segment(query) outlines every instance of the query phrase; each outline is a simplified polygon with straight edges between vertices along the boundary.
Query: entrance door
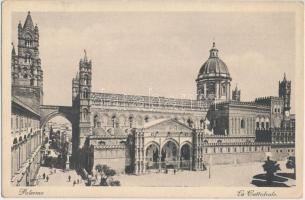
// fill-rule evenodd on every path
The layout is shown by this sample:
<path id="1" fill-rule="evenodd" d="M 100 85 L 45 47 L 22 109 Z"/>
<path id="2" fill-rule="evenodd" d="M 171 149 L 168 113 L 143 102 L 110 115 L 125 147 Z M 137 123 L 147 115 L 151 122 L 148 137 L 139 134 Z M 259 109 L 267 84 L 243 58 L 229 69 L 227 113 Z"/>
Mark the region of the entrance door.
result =
<path id="1" fill-rule="evenodd" d="M 189 144 L 184 144 L 181 148 L 181 154 L 180 152 L 181 158 L 181 163 L 180 167 L 183 169 L 191 169 L 191 148 Z"/>
<path id="2" fill-rule="evenodd" d="M 149 169 L 158 169 L 159 153 L 159 147 L 155 144 L 150 144 L 146 149 L 146 161 L 147 165 L 146 168 Z"/>
<path id="3" fill-rule="evenodd" d="M 162 164 L 162 168 L 175 168 L 177 167 L 178 157 L 178 149 L 177 145 L 173 142 L 172 141 L 168 141 L 162 148 L 161 154 L 162 154 L 161 160 Z"/>

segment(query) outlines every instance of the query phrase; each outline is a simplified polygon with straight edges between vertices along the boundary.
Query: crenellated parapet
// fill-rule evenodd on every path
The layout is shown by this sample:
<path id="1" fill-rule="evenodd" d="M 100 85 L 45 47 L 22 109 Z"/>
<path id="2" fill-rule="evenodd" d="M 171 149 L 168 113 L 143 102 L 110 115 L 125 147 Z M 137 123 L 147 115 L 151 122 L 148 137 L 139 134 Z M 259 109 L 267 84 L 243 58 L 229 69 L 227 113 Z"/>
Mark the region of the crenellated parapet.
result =
<path id="1" fill-rule="evenodd" d="M 152 109 L 163 108 L 169 109 L 192 110 L 207 110 L 213 101 L 211 100 L 200 101 L 188 99 L 168 98 L 163 97 L 145 96 L 130 95 L 120 94 L 102 93 L 92 92 L 91 97 L 92 105 L 99 106 L 109 106 L 128 107 L 132 107 Z"/>

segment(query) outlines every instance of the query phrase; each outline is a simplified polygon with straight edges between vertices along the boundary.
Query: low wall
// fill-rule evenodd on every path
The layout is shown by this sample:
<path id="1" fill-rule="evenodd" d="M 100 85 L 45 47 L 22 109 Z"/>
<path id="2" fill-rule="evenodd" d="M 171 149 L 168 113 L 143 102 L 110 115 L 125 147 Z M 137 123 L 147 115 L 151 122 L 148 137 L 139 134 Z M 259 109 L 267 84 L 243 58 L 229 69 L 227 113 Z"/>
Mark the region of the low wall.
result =
<path id="1" fill-rule="evenodd" d="M 289 156 L 295 156 L 295 149 L 292 147 L 272 147 L 271 151 L 272 155 L 272 159 L 275 160 L 282 161 L 286 161 Z"/>
<path id="2" fill-rule="evenodd" d="M 203 158 L 204 162 L 204 163 L 209 164 L 215 165 L 222 164 L 238 164 L 256 162 L 261 162 L 265 160 L 266 160 L 266 156 L 265 152 L 247 152 L 245 153 L 227 153 L 209 154 L 205 154 Z"/>

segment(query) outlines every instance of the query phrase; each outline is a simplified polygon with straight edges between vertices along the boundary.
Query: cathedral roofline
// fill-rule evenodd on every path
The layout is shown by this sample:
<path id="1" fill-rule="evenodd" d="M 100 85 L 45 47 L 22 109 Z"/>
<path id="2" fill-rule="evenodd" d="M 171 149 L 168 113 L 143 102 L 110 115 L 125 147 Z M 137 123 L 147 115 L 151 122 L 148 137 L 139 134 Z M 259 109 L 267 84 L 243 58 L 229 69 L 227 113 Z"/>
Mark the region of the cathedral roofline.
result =
<path id="1" fill-rule="evenodd" d="M 258 103 L 252 101 L 248 102 L 236 101 L 228 100 L 230 101 L 227 101 L 216 103 L 216 107 L 219 106 L 223 105 L 234 106 L 246 106 L 257 107 L 269 109 L 269 107 Z M 214 103 L 210 106 L 215 106 L 215 103 Z"/>

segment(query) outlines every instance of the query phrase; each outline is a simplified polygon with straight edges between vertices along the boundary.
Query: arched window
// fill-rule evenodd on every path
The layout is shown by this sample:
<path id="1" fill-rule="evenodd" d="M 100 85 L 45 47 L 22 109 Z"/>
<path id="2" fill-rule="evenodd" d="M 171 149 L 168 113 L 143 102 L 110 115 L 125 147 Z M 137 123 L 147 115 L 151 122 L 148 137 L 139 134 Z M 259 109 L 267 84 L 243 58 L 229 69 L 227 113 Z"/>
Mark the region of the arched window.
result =
<path id="1" fill-rule="evenodd" d="M 270 127 L 269 122 L 269 118 L 267 118 L 266 117 L 265 124 L 267 131 Z"/>
<path id="2" fill-rule="evenodd" d="M 99 119 L 98 115 L 95 115 L 94 118 L 94 128 L 98 127 L 98 119 Z"/>
<path id="3" fill-rule="evenodd" d="M 86 74 L 85 73 L 83 81 L 84 85 L 88 85 L 89 83 L 89 76 Z"/>
<path id="4" fill-rule="evenodd" d="M 265 118 L 263 117 L 261 118 L 260 119 L 260 127 L 261 129 L 265 129 Z"/>
<path id="5" fill-rule="evenodd" d="M 84 108 L 83 111 L 83 120 L 88 120 L 89 114 L 88 109 Z"/>
<path id="6" fill-rule="evenodd" d="M 226 92 L 226 85 L 222 85 L 222 94 L 225 94 Z"/>
<path id="7" fill-rule="evenodd" d="M 133 125 L 133 116 L 129 116 L 129 125 L 131 129 Z"/>
<path id="8" fill-rule="evenodd" d="M 116 115 L 113 115 L 111 119 L 112 121 L 112 126 L 113 128 L 118 127 L 115 125 L 119 125 L 116 123 L 118 123 L 116 117 Z"/>
<path id="9" fill-rule="evenodd" d="M 89 98 L 89 93 L 88 89 L 84 89 L 83 94 L 83 98 Z"/>
<path id="10" fill-rule="evenodd" d="M 25 46 L 27 47 L 31 47 L 33 45 L 33 41 L 30 39 L 26 39 L 25 42 Z"/>
<path id="11" fill-rule="evenodd" d="M 245 120 L 243 119 L 242 118 L 241 123 L 240 125 L 243 130 L 245 127 Z"/>
<path id="12" fill-rule="evenodd" d="M 26 54 L 25 57 L 25 63 L 27 64 L 31 64 L 32 63 L 31 60 L 31 55 L 30 54 Z"/>

